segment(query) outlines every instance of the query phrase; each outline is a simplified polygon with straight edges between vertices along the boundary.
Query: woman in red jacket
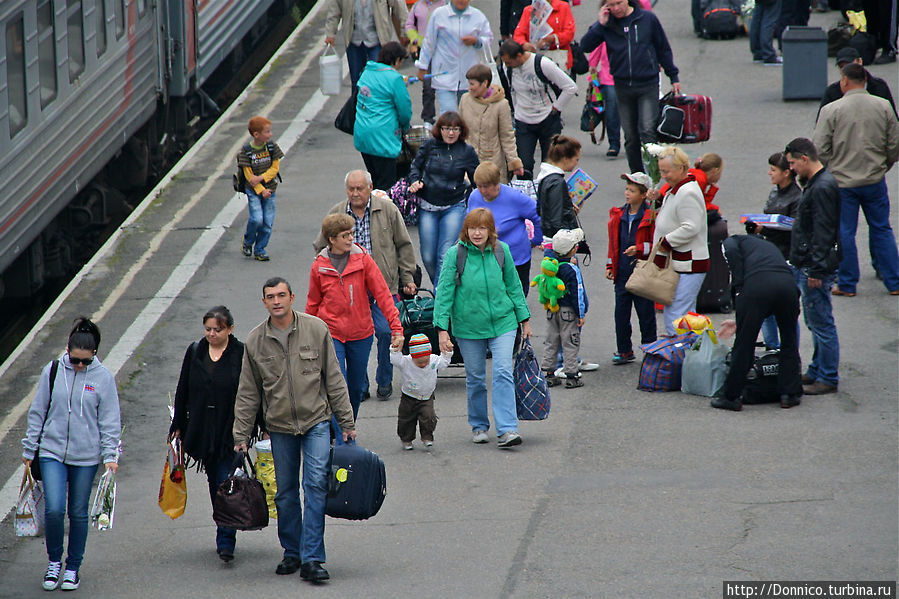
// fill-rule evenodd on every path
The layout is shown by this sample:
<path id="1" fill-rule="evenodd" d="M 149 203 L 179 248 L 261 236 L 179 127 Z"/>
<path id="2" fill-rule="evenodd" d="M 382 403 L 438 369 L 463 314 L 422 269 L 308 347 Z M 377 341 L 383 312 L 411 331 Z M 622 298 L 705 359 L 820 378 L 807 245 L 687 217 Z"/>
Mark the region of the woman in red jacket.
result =
<path id="1" fill-rule="evenodd" d="M 521 44 L 527 52 L 537 52 L 553 59 L 557 64 L 570 72 L 572 64 L 572 58 L 570 50 L 570 44 L 573 40 L 576 28 L 576 24 L 569 4 L 564 0 L 551 0 L 552 10 L 547 23 L 552 29 L 552 33 L 539 39 L 532 40 L 530 32 L 530 20 L 533 8 L 532 4 L 525 7 L 513 35 L 513 40 Z"/>
<path id="2" fill-rule="evenodd" d="M 322 236 L 329 241 L 313 262 L 305 312 L 320 318 L 328 325 L 342 371 L 346 379 L 354 416 L 358 413 L 374 331 L 370 308 L 369 295 L 373 296 L 382 310 L 392 331 L 391 347 L 402 347 L 403 330 L 395 304 L 383 276 L 371 256 L 354 242 L 355 221 L 349 214 L 329 214 L 322 223 Z M 342 438 L 335 430 L 338 444 Z"/>

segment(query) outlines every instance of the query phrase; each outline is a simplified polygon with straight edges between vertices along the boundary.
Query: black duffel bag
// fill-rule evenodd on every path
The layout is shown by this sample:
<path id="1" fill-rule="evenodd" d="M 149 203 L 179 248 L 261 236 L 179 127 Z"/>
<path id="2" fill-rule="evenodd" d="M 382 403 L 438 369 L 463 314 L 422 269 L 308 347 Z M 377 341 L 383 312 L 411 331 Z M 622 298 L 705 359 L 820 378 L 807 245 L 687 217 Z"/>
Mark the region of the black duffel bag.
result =
<path id="1" fill-rule="evenodd" d="M 243 530 L 260 530 L 269 524 L 269 510 L 266 500 L 265 490 L 261 482 L 256 479 L 254 466 L 247 453 L 241 452 L 234 459 L 231 469 L 232 475 L 224 481 L 217 491 L 213 506 L 213 519 L 218 526 Z"/>
<path id="2" fill-rule="evenodd" d="M 780 402 L 780 394 L 778 388 L 779 360 L 779 350 L 772 348 L 754 356 L 752 365 L 747 373 L 742 396 L 742 403 L 748 405 Z M 729 370 L 731 358 L 730 352 L 726 359 Z M 764 344 L 758 342 L 757 347 L 763 348 Z"/>

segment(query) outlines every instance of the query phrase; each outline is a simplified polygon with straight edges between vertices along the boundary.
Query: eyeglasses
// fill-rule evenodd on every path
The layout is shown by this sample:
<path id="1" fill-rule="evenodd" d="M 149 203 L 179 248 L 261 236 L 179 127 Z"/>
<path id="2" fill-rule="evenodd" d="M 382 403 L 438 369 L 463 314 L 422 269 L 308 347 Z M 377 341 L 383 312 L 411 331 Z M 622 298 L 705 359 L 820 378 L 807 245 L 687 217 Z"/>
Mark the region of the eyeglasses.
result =
<path id="1" fill-rule="evenodd" d="M 80 365 L 82 364 L 86 366 L 91 364 L 93 362 L 93 358 L 77 358 L 69 355 L 69 359 L 70 363 L 74 366 Z"/>
<path id="2" fill-rule="evenodd" d="M 441 131 L 449 133 L 457 133 L 461 132 L 461 127 L 455 127 L 443 126 L 442 128 L 441 126 Z"/>

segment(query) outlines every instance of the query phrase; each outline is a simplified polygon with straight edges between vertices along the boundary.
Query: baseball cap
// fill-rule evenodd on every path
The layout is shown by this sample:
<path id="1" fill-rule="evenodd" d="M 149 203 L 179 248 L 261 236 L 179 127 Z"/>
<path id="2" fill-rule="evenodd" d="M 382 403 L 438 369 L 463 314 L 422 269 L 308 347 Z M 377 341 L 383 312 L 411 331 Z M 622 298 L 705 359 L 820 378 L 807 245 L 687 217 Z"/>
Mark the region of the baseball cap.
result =
<path id="1" fill-rule="evenodd" d="M 635 184 L 640 185 L 647 189 L 651 189 L 653 185 L 652 178 L 651 180 L 650 176 L 642 172 L 636 172 L 629 174 L 622 174 L 621 179 L 629 181 Z"/>
<path id="2" fill-rule="evenodd" d="M 428 356 L 433 352 L 429 338 L 423 334 L 415 334 L 410 337 L 409 342 L 409 351 L 412 358 L 424 357 Z"/>
<path id="3" fill-rule="evenodd" d="M 563 229 L 556 232 L 552 239 L 552 250 L 561 257 L 567 254 L 582 241 L 586 238 L 581 228 L 574 229 Z"/>
<path id="4" fill-rule="evenodd" d="M 836 62 L 838 67 L 842 66 L 845 63 L 853 62 L 854 61 L 861 57 L 857 49 L 850 47 L 846 47 L 839 50 L 836 56 Z"/>

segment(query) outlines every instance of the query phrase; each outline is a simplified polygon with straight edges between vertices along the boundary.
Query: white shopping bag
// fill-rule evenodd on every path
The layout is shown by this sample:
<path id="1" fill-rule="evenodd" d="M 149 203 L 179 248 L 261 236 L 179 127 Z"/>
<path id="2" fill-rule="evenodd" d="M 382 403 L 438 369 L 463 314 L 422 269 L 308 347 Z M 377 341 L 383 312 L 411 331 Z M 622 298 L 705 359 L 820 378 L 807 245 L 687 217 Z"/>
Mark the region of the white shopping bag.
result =
<path id="1" fill-rule="evenodd" d="M 333 46 L 328 44 L 319 59 L 320 73 L 320 90 L 323 95 L 339 95 L 341 90 L 342 76 L 341 60 Z"/>

